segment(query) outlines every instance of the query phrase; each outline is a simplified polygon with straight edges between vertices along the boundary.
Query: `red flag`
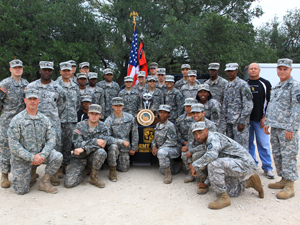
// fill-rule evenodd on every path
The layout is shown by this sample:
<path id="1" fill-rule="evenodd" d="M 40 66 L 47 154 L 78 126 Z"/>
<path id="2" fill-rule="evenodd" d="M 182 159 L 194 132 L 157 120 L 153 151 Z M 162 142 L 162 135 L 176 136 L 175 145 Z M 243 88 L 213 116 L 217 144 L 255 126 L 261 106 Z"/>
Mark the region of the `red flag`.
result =
<path id="1" fill-rule="evenodd" d="M 147 63 L 145 55 L 143 40 L 141 38 L 141 42 L 139 48 L 139 52 L 138 50 L 139 54 L 139 70 L 141 71 L 145 71 L 146 74 L 146 78 L 148 76 L 148 72 Z"/>

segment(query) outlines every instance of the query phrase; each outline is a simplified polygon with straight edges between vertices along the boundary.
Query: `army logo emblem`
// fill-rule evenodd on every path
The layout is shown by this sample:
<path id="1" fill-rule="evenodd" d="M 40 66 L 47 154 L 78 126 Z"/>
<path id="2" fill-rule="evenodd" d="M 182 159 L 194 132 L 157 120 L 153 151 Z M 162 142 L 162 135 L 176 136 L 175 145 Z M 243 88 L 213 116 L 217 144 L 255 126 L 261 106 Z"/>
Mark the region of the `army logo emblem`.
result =
<path id="1" fill-rule="evenodd" d="M 143 126 L 150 126 L 154 121 L 154 115 L 152 111 L 147 109 L 144 109 L 140 111 L 137 115 L 137 121 Z"/>
<path id="2" fill-rule="evenodd" d="M 152 141 L 154 138 L 154 128 L 144 128 L 143 133 L 143 142 L 146 143 L 152 143 Z"/>

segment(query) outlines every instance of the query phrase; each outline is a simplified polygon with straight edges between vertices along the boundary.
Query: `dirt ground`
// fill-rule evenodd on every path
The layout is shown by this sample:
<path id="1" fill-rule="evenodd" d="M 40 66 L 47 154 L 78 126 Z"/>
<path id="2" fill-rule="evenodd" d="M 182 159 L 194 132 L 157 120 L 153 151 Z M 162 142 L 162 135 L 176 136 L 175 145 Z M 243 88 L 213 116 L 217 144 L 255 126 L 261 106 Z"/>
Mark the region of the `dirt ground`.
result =
<path id="1" fill-rule="evenodd" d="M 185 175 L 182 171 L 173 177 L 173 183 L 168 185 L 163 184 L 163 177 L 158 170 L 158 164 L 150 167 L 135 167 L 131 166 L 129 172 L 123 173 L 118 172 L 118 182 L 112 182 L 108 181 L 108 165 L 98 173 L 98 177 L 106 183 L 105 189 L 100 189 L 88 183 L 88 177 L 77 187 L 70 189 L 65 188 L 62 184 L 58 187 L 59 193 L 53 195 L 38 190 L 38 182 L 33 186 L 28 194 L 22 195 L 17 195 L 12 188 L 6 189 L 0 188 L 0 224 L 80 224 L 198 224 L 289 224 L 293 225 L 300 224 L 300 181 L 295 181 L 295 197 L 287 200 L 279 200 L 274 196 L 278 191 L 267 188 L 268 183 L 275 181 L 265 178 L 261 169 L 256 171 L 260 176 L 264 186 L 265 198 L 261 200 L 254 189 L 246 189 L 244 193 L 238 197 L 231 198 L 231 206 L 218 210 L 211 210 L 206 206 L 217 197 L 211 189 L 206 195 L 201 196 L 196 194 L 196 183 L 183 183 Z M 39 175 L 44 175 L 44 166 L 39 166 L 38 171 Z M 280 180 L 276 175 L 275 180 Z M 298 162 L 300 158 L 298 154 Z"/>

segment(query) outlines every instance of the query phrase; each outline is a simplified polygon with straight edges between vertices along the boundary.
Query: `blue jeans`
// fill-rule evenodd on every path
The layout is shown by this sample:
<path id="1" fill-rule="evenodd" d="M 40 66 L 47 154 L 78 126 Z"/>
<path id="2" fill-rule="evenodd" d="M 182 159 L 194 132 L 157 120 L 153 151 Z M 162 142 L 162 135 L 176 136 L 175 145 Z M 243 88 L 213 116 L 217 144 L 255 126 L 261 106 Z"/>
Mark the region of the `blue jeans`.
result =
<path id="1" fill-rule="evenodd" d="M 249 152 L 252 156 L 258 166 L 258 162 L 256 158 L 255 148 L 254 139 L 254 131 L 255 133 L 256 140 L 259 156 L 262 162 L 262 169 L 265 171 L 272 171 L 273 169 L 271 165 L 272 164 L 272 160 L 270 152 L 270 149 L 269 136 L 264 133 L 263 128 L 260 127 L 260 122 L 254 121 L 250 121 L 249 136 Z"/>

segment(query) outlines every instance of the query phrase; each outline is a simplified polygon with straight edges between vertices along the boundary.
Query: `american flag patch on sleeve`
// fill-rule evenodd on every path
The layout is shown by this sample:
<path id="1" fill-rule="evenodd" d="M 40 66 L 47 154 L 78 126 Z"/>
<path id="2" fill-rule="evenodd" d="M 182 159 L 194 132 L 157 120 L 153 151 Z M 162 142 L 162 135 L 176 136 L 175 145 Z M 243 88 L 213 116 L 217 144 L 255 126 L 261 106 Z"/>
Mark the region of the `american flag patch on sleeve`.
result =
<path id="1" fill-rule="evenodd" d="M 74 132 L 80 135 L 82 134 L 80 130 L 77 129 L 76 128 Z"/>
<path id="2" fill-rule="evenodd" d="M 8 91 L 2 86 L 1 85 L 0 90 L 5 93 Z"/>

